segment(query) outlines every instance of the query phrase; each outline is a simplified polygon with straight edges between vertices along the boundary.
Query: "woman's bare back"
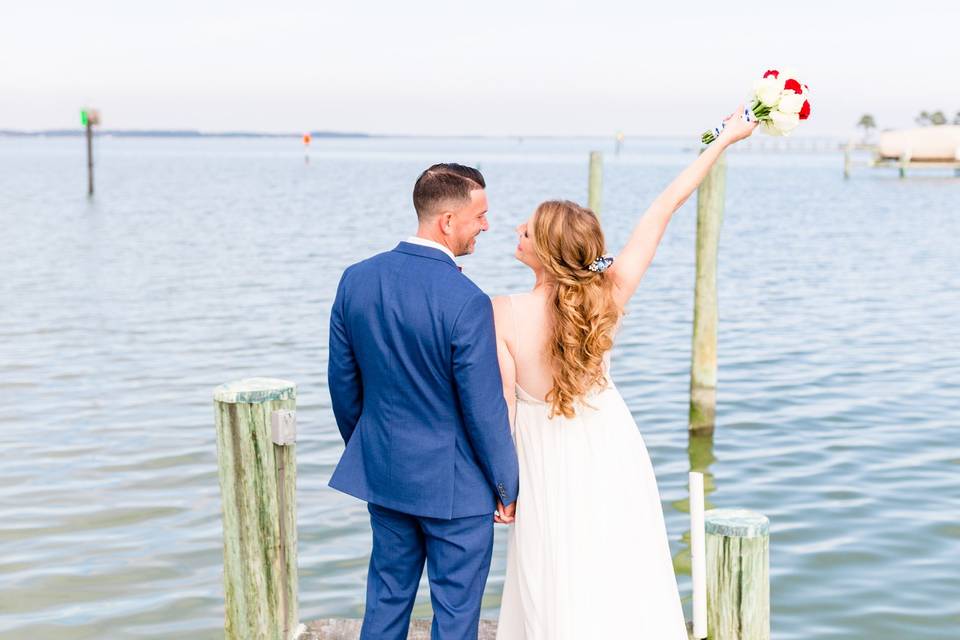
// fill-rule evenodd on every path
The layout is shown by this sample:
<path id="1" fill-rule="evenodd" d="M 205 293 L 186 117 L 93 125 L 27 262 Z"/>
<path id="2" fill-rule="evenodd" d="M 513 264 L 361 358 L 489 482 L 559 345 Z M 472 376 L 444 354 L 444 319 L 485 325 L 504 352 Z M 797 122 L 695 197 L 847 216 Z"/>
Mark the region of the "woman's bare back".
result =
<path id="1" fill-rule="evenodd" d="M 553 373 L 550 361 L 550 342 L 553 331 L 551 311 L 548 305 L 549 288 L 541 287 L 528 293 L 500 296 L 494 299 L 495 322 L 498 341 L 501 351 L 506 347 L 507 354 L 513 365 L 513 382 L 531 396 L 540 400 L 544 399 L 553 386 Z M 505 388 L 510 383 L 504 380 Z M 501 352 L 501 365 L 504 356 Z"/>

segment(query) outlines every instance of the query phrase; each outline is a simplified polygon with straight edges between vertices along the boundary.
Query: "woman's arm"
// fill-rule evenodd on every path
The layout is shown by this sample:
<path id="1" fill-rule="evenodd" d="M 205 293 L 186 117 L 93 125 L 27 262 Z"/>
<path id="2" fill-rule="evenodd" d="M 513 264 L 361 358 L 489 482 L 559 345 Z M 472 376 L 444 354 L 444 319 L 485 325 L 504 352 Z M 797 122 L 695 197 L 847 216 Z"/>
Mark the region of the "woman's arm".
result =
<path id="1" fill-rule="evenodd" d="M 747 123 L 739 116 L 743 111 L 742 105 L 725 120 L 726 125 L 717 140 L 706 148 L 654 201 L 638 222 L 626 245 L 607 272 L 614 282 L 614 297 L 621 308 L 625 308 L 652 260 L 672 215 L 689 197 L 702 181 L 718 158 L 727 147 L 750 135 L 757 126 L 756 122 Z"/>

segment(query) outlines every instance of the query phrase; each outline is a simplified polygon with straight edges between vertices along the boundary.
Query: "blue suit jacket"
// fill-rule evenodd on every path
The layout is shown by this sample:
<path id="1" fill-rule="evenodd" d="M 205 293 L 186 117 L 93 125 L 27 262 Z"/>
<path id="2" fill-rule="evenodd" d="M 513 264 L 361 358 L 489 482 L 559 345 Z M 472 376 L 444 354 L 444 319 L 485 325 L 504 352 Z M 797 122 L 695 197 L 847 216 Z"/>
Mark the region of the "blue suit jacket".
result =
<path id="1" fill-rule="evenodd" d="M 460 272 L 455 263 L 441 250 L 403 242 L 394 249 L 351 266 L 342 275 L 331 314 L 328 379 L 334 412 L 346 449 L 330 481 L 331 487 L 380 506 L 415 515 L 447 519 L 493 513 L 497 497 L 507 506 L 517 498 L 519 481 L 517 455 L 511 434 L 498 364 L 491 300 Z"/>

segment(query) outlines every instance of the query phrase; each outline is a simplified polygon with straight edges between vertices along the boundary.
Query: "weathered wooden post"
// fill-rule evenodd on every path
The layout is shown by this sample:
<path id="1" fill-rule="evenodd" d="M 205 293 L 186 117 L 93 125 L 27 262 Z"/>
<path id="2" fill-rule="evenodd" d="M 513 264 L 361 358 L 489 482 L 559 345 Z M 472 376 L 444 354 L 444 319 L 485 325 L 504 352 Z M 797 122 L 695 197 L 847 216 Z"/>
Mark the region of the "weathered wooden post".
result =
<path id="1" fill-rule="evenodd" d="M 228 640 L 291 640 L 298 632 L 298 574 L 297 563 L 295 427 L 296 387 L 292 382 L 267 378 L 252 378 L 222 385 L 214 393 L 217 446 L 223 517 L 225 612 L 225 635 Z"/>
<path id="2" fill-rule="evenodd" d="M 851 171 L 852 153 L 853 142 L 849 140 L 844 149 L 844 179 L 849 179 Z"/>
<path id="3" fill-rule="evenodd" d="M 698 188 L 697 206 L 696 273 L 690 392 L 689 431 L 702 434 L 713 432 L 715 421 L 717 370 L 717 333 L 718 311 L 716 276 L 720 231 L 724 205 L 726 168 L 725 155 L 721 155 Z"/>
<path id="4" fill-rule="evenodd" d="M 769 539 L 769 521 L 765 515 L 742 509 L 713 509 L 705 513 L 707 580 L 707 601 L 708 639 L 713 640 L 770 640 Z"/>
<path id="5" fill-rule="evenodd" d="M 906 170 L 910 164 L 911 158 L 911 153 L 909 150 L 901 154 L 898 162 L 898 166 L 899 176 L 901 179 L 906 177 Z"/>
<path id="6" fill-rule="evenodd" d="M 88 120 L 85 127 L 86 131 L 87 164 L 88 168 L 88 196 L 92 196 L 94 192 L 94 188 L 92 146 L 92 123 Z"/>
<path id="7" fill-rule="evenodd" d="M 602 154 L 598 151 L 591 151 L 589 160 L 588 199 L 588 208 L 592 210 L 599 218 L 601 214 L 602 173 Z"/>
<path id="8" fill-rule="evenodd" d="M 81 110 L 81 122 L 85 129 L 87 156 L 88 180 L 88 196 L 94 195 L 93 156 L 93 147 L 92 142 L 93 138 L 92 127 L 100 123 L 99 110 L 85 108 Z"/>

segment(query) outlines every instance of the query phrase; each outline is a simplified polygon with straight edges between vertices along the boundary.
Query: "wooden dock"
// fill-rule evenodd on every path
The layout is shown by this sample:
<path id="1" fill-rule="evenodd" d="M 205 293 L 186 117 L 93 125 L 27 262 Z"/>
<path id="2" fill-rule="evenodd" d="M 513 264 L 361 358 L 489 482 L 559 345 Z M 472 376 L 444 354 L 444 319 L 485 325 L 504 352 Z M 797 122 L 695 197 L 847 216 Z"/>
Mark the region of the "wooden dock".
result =
<path id="1" fill-rule="evenodd" d="M 225 614 L 224 628 L 226 640 L 354 640 L 360 635 L 360 619 L 322 619 L 304 623 L 299 622 L 296 497 L 296 385 L 283 379 L 251 378 L 219 386 L 213 393 L 223 517 Z M 714 509 L 702 513 L 700 527 L 705 537 L 705 550 L 701 552 L 706 572 L 702 614 L 697 614 L 697 593 L 695 588 L 694 607 L 700 638 L 710 629 L 712 640 L 769 640 L 769 530 L 767 517 L 744 509 Z M 408 639 L 429 639 L 431 620 L 417 619 L 410 624 Z M 477 640 L 494 640 L 497 632 L 496 620 L 482 620 Z M 702 480 L 698 488 L 702 499 Z M 688 623 L 688 638 L 693 636 Z"/>
<path id="2" fill-rule="evenodd" d="M 358 640 L 362 620 L 357 619 L 322 619 L 307 623 L 295 640 Z M 414 619 L 411 623 L 408 640 L 430 640 L 431 619 Z M 497 627 L 497 621 L 489 619 L 481 619 L 478 636 L 478 640 L 495 640 Z M 687 623 L 688 638 L 692 639 L 692 623 Z"/>
<path id="3" fill-rule="evenodd" d="M 908 170 L 920 169 L 951 170 L 955 176 L 960 176 L 960 126 L 941 125 L 903 130 L 882 131 L 878 144 L 859 143 L 850 140 L 844 149 L 844 177 L 849 178 L 854 167 L 861 166 L 872 168 L 889 168 L 898 170 L 900 178 L 905 178 Z M 858 151 L 868 152 L 870 156 L 866 161 L 854 161 L 853 154 Z"/>
<path id="4" fill-rule="evenodd" d="M 361 626 L 361 619 L 321 619 L 305 624 L 306 628 L 297 636 L 297 640 L 358 640 Z M 411 624 L 407 640 L 430 640 L 431 619 L 413 619 Z M 482 619 L 479 628 L 478 640 L 495 640 L 497 624 L 495 620 Z"/>
<path id="5" fill-rule="evenodd" d="M 849 147 L 844 150 L 844 177 L 849 178 L 854 168 L 858 166 L 875 169 L 893 169 L 897 170 L 899 177 L 903 178 L 907 177 L 907 172 L 916 169 L 952 170 L 955 176 L 960 176 L 960 160 L 914 160 L 910 155 L 906 154 L 896 158 L 880 156 L 874 148 L 865 148 L 874 155 L 865 161 L 857 161 L 853 159 L 853 152 L 857 149 Z"/>

